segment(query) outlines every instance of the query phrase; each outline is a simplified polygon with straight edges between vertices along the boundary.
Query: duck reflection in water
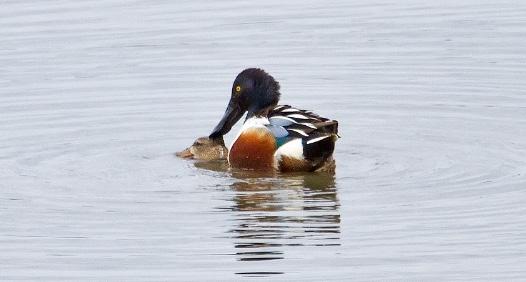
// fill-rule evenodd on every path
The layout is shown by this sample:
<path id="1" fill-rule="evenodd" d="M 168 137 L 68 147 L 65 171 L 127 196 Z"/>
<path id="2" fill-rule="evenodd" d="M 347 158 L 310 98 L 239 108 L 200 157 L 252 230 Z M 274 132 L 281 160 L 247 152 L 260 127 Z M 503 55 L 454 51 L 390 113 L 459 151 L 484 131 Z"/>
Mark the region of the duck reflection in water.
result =
<path id="1" fill-rule="evenodd" d="M 339 205 L 333 175 L 312 175 L 305 175 L 287 176 L 274 181 L 260 179 L 235 182 L 231 186 L 236 193 L 233 199 L 231 210 L 235 211 L 237 226 L 231 230 L 233 237 L 238 240 L 235 244 L 239 260 L 246 261 L 255 260 L 284 259 L 283 251 L 286 247 L 307 245 L 314 246 L 330 246 L 339 245 L 340 222 Z"/>
<path id="2" fill-rule="evenodd" d="M 230 206 L 220 208 L 232 212 L 235 218 L 236 226 L 230 230 L 228 236 L 234 238 L 237 258 L 242 261 L 272 260 L 285 258 L 285 251 L 290 247 L 313 246 L 325 247 L 330 246 L 339 246 L 340 232 L 340 222 L 339 203 L 334 173 L 288 173 L 266 172 L 228 169 L 226 161 L 206 162 L 196 162 L 195 166 L 199 168 L 229 173 L 236 180 L 229 186 L 235 193 Z"/>

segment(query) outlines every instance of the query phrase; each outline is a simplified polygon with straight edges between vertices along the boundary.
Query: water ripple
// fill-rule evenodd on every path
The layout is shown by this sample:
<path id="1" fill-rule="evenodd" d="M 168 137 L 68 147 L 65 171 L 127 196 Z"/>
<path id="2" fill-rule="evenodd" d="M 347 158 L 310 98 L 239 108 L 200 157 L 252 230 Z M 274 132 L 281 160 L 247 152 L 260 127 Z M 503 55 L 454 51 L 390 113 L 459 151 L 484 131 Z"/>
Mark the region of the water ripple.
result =
<path id="1" fill-rule="evenodd" d="M 158 2 L 113 0 L 76 2 L 60 1 L 31 2 L 3 1 L 0 13 L 0 119 L 0 218 L 1 280 L 208 280 L 271 276 L 278 279 L 323 281 L 348 279 L 371 280 L 523 280 L 526 226 L 523 188 L 526 184 L 526 52 L 524 46 L 526 5 L 513 1 L 450 1 L 431 3 L 380 1 L 302 1 L 253 3 L 234 1 L 162 1 Z M 338 169 L 336 175 L 246 175 L 226 170 L 224 166 L 186 162 L 173 158 L 172 154 L 209 132 L 223 112 L 234 75 L 247 66 L 261 66 L 281 82 L 283 102 L 315 111 L 340 121 L 341 136 L 335 154 Z"/>

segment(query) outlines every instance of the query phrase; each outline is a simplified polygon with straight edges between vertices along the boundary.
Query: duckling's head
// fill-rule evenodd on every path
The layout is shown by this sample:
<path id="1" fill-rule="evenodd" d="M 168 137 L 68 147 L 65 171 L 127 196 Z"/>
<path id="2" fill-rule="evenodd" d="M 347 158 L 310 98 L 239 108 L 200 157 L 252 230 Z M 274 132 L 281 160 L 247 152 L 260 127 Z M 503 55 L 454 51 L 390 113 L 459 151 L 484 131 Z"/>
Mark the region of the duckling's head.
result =
<path id="1" fill-rule="evenodd" d="M 184 150 L 176 153 L 176 156 L 183 158 L 195 159 L 200 160 L 223 160 L 227 158 L 228 154 L 228 150 L 225 146 L 222 136 L 214 139 L 207 137 L 201 137 L 197 139 L 191 146 Z"/>
<path id="2" fill-rule="evenodd" d="M 248 112 L 247 119 L 253 116 L 260 114 L 270 107 L 277 105 L 280 97 L 279 84 L 274 78 L 263 70 L 258 68 L 248 68 L 238 74 L 232 86 L 231 97 L 224 115 L 209 137 L 213 139 L 217 138 L 229 132 L 233 126 L 242 117 L 245 112 Z"/>

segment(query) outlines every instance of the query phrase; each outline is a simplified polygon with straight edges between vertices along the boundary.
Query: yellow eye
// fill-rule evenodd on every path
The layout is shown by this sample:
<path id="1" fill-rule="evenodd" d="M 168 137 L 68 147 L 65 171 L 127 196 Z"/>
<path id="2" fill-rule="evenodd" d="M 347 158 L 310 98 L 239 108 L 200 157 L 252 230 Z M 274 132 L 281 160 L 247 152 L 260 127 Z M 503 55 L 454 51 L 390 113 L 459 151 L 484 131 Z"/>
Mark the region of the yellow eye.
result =
<path id="1" fill-rule="evenodd" d="M 238 92 L 242 91 L 241 90 L 241 85 L 240 87 L 239 85 L 235 87 L 235 91 Z"/>

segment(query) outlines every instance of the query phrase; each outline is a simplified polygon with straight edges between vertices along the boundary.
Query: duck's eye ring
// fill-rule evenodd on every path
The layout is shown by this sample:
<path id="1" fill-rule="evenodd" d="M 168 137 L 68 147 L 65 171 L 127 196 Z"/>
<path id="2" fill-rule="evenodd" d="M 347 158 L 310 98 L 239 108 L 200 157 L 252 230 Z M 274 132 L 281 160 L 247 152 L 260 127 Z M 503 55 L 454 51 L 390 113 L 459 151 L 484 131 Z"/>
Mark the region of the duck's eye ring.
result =
<path id="1" fill-rule="evenodd" d="M 241 85 L 240 87 L 239 85 L 235 87 L 235 91 L 239 93 L 241 90 Z"/>

